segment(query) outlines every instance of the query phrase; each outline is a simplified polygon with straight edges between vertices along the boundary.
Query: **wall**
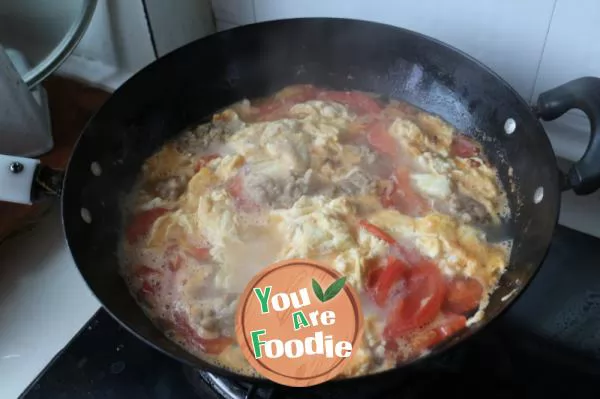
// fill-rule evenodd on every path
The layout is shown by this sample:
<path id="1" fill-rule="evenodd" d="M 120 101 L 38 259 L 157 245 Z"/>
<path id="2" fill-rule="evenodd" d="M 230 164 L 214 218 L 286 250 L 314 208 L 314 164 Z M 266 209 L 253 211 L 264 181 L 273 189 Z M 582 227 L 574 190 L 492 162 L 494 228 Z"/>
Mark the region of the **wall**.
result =
<path id="1" fill-rule="evenodd" d="M 157 58 L 191 41 L 214 32 L 215 28 L 209 0 L 178 0 L 174 2 L 167 2 L 160 0 L 99 0 L 97 9 L 89 28 L 82 41 L 73 54 L 61 68 L 59 73 L 80 78 L 111 90 L 116 88 L 140 69 Z"/>

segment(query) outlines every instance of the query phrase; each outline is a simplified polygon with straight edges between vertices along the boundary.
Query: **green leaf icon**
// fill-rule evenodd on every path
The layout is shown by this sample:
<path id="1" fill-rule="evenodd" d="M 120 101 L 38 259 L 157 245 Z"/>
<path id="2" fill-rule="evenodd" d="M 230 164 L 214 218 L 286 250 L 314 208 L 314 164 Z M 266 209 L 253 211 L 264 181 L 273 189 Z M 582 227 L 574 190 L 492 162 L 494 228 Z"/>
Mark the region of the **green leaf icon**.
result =
<path id="1" fill-rule="evenodd" d="M 342 289 L 346 281 L 346 277 L 344 276 L 337 280 L 328 287 L 324 294 L 322 289 L 316 280 L 312 278 L 312 287 L 314 292 L 317 297 L 321 302 L 325 302 L 330 300 L 334 298 Z"/>
<path id="2" fill-rule="evenodd" d="M 327 301 L 334 298 L 342 289 L 345 283 L 346 279 L 346 277 L 344 276 L 337 280 L 332 284 L 328 287 L 324 294 L 324 298 L 323 302 Z"/>
<path id="3" fill-rule="evenodd" d="M 322 302 L 324 302 L 324 295 L 322 289 L 317 281 L 313 278 L 312 281 L 312 287 L 314 292 L 318 299 Z"/>

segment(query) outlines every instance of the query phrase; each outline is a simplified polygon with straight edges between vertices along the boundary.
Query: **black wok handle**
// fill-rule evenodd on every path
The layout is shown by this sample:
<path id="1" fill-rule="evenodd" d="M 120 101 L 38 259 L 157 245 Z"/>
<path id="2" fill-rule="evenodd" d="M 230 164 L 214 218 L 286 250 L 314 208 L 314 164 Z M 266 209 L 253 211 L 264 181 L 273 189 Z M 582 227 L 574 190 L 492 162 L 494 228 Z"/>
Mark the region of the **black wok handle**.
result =
<path id="1" fill-rule="evenodd" d="M 540 94 L 537 103 L 538 116 L 545 121 L 550 121 L 559 117 L 569 110 L 575 108 L 582 110 L 590 120 L 591 134 L 588 146 L 582 158 L 573 165 L 566 177 L 566 189 L 572 189 L 576 194 L 583 195 L 594 193 L 600 186 L 600 78 L 592 77 L 583 77 L 569 82 Z"/>

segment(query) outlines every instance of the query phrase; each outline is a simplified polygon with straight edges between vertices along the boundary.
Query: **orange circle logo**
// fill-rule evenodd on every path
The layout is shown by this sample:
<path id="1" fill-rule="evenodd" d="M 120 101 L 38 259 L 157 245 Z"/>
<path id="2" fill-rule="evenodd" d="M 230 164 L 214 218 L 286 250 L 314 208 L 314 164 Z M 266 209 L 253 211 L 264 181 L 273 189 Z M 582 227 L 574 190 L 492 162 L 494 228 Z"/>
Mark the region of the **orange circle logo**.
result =
<path id="1" fill-rule="evenodd" d="M 304 387 L 318 384 L 330 380 L 340 373 L 349 362 L 361 341 L 363 317 L 358 296 L 343 276 L 326 266 L 310 260 L 293 259 L 280 262 L 268 267 L 252 279 L 240 298 L 236 316 L 236 332 L 238 341 L 247 360 L 259 373 L 275 382 L 289 386 Z"/>

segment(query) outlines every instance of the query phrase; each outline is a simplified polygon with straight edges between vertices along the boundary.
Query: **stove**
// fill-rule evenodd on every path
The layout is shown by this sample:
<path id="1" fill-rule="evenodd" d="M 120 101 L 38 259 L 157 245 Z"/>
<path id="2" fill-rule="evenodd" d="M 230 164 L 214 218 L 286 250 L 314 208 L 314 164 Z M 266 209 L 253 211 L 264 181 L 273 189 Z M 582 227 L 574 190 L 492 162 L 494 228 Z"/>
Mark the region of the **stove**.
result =
<path id="1" fill-rule="evenodd" d="M 189 368 L 147 346 L 124 329 L 103 310 L 99 310 L 81 331 L 49 365 L 21 396 L 26 399 L 49 398 L 122 398 L 133 399 L 176 398 L 305 398 L 310 399 L 459 397 L 464 398 L 545 398 L 549 397 L 600 398 L 600 255 L 600 239 L 560 226 L 555 233 L 550 251 L 539 272 L 526 291 L 509 310 L 479 333 L 446 353 L 421 363 L 418 367 L 396 372 L 364 381 L 346 381 L 303 389 L 251 384 Z"/>

